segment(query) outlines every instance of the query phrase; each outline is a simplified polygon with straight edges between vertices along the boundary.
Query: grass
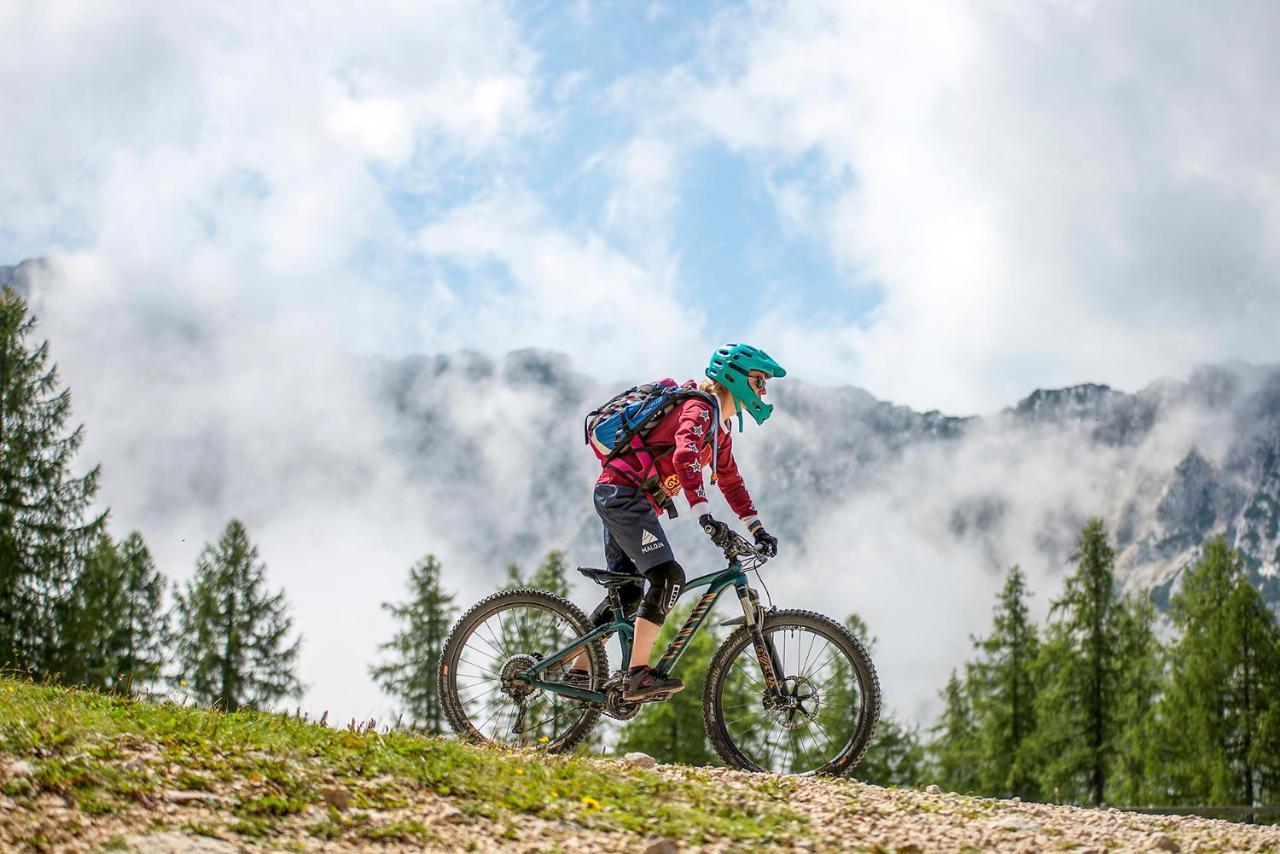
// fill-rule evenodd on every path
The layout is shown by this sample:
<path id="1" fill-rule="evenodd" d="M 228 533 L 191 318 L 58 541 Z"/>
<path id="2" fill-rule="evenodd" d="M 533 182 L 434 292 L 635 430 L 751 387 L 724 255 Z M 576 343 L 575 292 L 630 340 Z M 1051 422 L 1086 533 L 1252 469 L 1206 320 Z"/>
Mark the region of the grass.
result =
<path id="1" fill-rule="evenodd" d="M 33 771 L 3 784 L 3 793 L 22 807 L 35 808 L 41 796 L 56 795 L 86 819 L 118 816 L 161 805 L 172 790 L 190 792 L 194 800 L 172 816 L 156 810 L 159 825 L 252 842 L 268 838 L 289 848 L 288 836 L 426 843 L 436 841 L 435 832 L 412 815 L 414 799 L 428 793 L 447 797 L 463 814 L 462 821 L 490 820 L 503 830 L 515 828 L 526 815 L 597 829 L 637 834 L 637 840 L 658 835 L 688 842 L 785 843 L 805 836 L 804 822 L 785 805 L 794 781 L 763 777 L 750 804 L 737 792 L 695 778 L 677 783 L 640 769 L 619 773 L 616 766 L 577 758 L 479 748 L 451 740 L 397 732 L 337 730 L 286 715 L 247 711 L 228 713 L 167 703 L 145 702 L 0 676 L 0 765 L 24 759 Z M 0 846 L 58 847 L 47 824 L 21 839 L 0 839 Z M 335 785 L 349 790 L 353 809 L 344 813 L 325 806 L 322 790 Z M 393 810 L 398 814 L 382 822 L 370 818 Z M 198 818 L 183 814 L 184 809 L 204 810 Z"/>

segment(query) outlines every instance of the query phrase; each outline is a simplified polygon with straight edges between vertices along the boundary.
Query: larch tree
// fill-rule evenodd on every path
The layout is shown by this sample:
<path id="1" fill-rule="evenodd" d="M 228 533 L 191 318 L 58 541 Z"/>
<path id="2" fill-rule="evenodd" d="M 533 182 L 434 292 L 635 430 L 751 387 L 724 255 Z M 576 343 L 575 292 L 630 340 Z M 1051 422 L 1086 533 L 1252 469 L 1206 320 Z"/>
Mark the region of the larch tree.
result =
<path id="1" fill-rule="evenodd" d="M 926 750 L 920 739 L 918 728 L 900 719 L 893 711 L 886 709 L 881 711 L 873 741 L 859 763 L 849 774 L 856 779 L 877 785 L 910 787 L 921 784 L 926 772 Z M 856 731 L 864 698 L 860 694 L 854 673 L 843 657 L 838 657 L 834 664 L 835 669 L 825 706 L 829 708 L 830 719 L 825 712 L 819 718 L 820 726 L 829 726 L 832 734 L 842 738 Z M 877 640 L 862 617 L 855 613 L 846 617 L 845 626 L 863 645 L 873 659 Z"/>
<path id="2" fill-rule="evenodd" d="M 980 790 L 979 771 L 982 764 L 974 715 L 968 685 L 954 670 L 941 694 L 944 704 L 942 716 L 931 731 L 933 736 L 927 747 L 940 788 L 959 793 L 976 793 Z"/>
<path id="3" fill-rule="evenodd" d="M 164 646 L 167 635 L 167 615 L 162 606 L 164 583 L 139 532 L 134 532 L 117 545 L 103 532 L 81 567 L 61 610 L 63 665 L 64 678 L 75 683 L 130 694 L 157 681 L 165 659 Z"/>
<path id="4" fill-rule="evenodd" d="M 1017 796 L 1030 800 L 1040 796 L 1028 740 L 1036 727 L 1035 702 L 1037 687 L 1032 668 L 1039 649 L 1038 631 L 1030 618 L 1026 600 L 1029 596 L 1025 576 L 1018 566 L 1013 566 L 1009 572 L 994 611 L 991 633 L 987 637 L 973 640 L 980 657 L 969 669 L 969 689 L 975 721 L 976 748 L 981 761 L 978 767 L 979 788 L 984 794 L 1008 797 Z"/>
<path id="5" fill-rule="evenodd" d="M 301 638 L 290 640 L 292 624 L 282 590 L 271 595 L 266 588 L 266 568 L 241 522 L 232 519 L 217 543 L 207 545 L 198 559 L 195 575 L 175 594 L 174 647 L 178 670 L 170 679 L 200 702 L 215 705 L 232 712 L 244 706 L 259 708 L 302 693 L 303 687 L 295 672 Z"/>
<path id="6" fill-rule="evenodd" d="M 456 612 L 453 595 L 445 591 L 442 585 L 442 567 L 434 555 L 428 555 L 409 569 L 409 600 L 403 603 L 383 603 L 382 607 L 391 614 L 398 627 L 391 640 L 380 645 L 379 649 L 390 655 L 390 660 L 370 667 L 370 674 L 385 692 L 399 701 L 412 720 L 432 733 L 443 733 L 446 724 L 439 696 L 438 675 L 442 650 Z"/>
<path id="7" fill-rule="evenodd" d="M 1159 764 L 1167 797 L 1177 803 L 1224 803 L 1249 805 L 1280 799 L 1280 730 L 1274 725 L 1280 717 L 1280 632 L 1274 615 L 1247 577 L 1240 555 L 1219 538 L 1208 543 L 1199 561 L 1183 575 L 1180 591 L 1171 598 L 1170 612 L 1178 637 L 1170 651 L 1168 687 L 1158 707 L 1159 733 Z"/>
<path id="8" fill-rule="evenodd" d="M 1144 630 L 1134 614 L 1134 604 L 1120 595 L 1114 579 L 1114 555 L 1101 519 L 1090 519 L 1079 536 L 1071 559 L 1077 570 L 1066 579 L 1062 596 L 1052 604 L 1049 626 L 1036 663 L 1037 678 L 1042 680 L 1035 707 L 1037 727 L 1033 744 L 1042 792 L 1057 800 L 1102 803 L 1110 796 L 1112 778 L 1123 754 L 1124 734 L 1140 723 L 1133 718 L 1134 710 L 1150 705 L 1151 697 L 1136 697 L 1133 692 L 1150 690 L 1150 686 L 1134 676 L 1148 671 L 1149 663 L 1133 659 L 1136 650 L 1154 648 L 1154 644 L 1137 641 L 1135 634 Z"/>
<path id="9" fill-rule="evenodd" d="M 63 647 L 57 620 L 73 579 L 103 525 L 106 513 L 93 517 L 87 512 L 98 486 L 98 466 L 79 476 L 73 474 L 73 461 L 83 441 L 83 427 L 67 428 L 72 406 L 69 390 L 61 387 L 56 367 L 50 361 L 48 341 L 36 344 L 32 339 L 36 322 L 21 297 L 7 287 L 0 292 L 0 666 L 50 674 L 59 667 Z"/>

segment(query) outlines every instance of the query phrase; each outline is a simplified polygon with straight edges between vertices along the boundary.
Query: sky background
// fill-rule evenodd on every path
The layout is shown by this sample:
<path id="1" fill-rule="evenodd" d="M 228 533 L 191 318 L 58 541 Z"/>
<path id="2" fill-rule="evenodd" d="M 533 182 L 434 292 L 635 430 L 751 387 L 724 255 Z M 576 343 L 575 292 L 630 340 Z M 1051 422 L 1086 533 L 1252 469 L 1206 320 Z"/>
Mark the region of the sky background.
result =
<path id="1" fill-rule="evenodd" d="M 1095 381 L 1130 390 L 1210 361 L 1276 362 L 1280 275 L 1280 6 L 1270 2 L 537 3 L 435 3 L 5 3 L 0 17 L 0 264 L 48 257 L 56 278 L 38 305 L 88 434 L 85 457 L 105 463 L 102 498 L 120 527 L 145 526 L 165 507 L 168 528 L 145 531 L 178 577 L 226 518 L 172 515 L 192 493 L 249 518 L 278 576 L 298 587 L 306 560 L 357 556 L 366 542 L 316 543 L 315 524 L 360 481 L 352 530 L 377 530 L 387 597 L 430 532 L 429 511 L 389 467 L 373 465 L 385 426 L 332 402 L 360 395 L 353 359 L 473 349 L 496 356 L 528 345 L 567 353 L 575 368 L 604 381 L 699 371 L 711 348 L 727 340 L 751 340 L 810 383 L 859 385 L 883 400 L 960 415 L 992 412 L 1039 388 Z M 165 453 L 207 453 L 200 478 L 164 480 Z M 320 454 L 334 462 L 303 496 L 292 479 Z M 120 463 L 146 456 L 148 476 Z M 289 500 L 287 519 L 262 510 Z M 161 439 L 140 430 L 163 420 Z"/>

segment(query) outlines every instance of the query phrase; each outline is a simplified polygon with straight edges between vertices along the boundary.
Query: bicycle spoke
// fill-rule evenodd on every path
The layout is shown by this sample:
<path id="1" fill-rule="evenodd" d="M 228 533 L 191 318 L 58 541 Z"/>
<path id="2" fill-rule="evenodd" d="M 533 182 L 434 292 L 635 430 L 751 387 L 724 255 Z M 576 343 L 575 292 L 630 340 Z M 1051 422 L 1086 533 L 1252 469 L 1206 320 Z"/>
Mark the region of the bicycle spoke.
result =
<path id="1" fill-rule="evenodd" d="M 544 661 L 547 655 L 572 643 L 577 636 L 573 621 L 550 605 L 520 601 L 495 609 L 471 624 L 455 658 L 450 687 L 462 716 L 479 736 L 497 744 L 553 746 L 577 727 L 587 714 L 598 715 L 589 704 L 523 681 L 524 671 L 542 662 L 537 682 L 561 682 L 572 661 L 583 649 L 588 651 L 592 675 L 600 671 L 598 647 L 580 646 L 553 662 Z"/>
<path id="2" fill-rule="evenodd" d="M 744 640 L 721 678 L 717 698 L 724 732 L 736 750 L 759 768 L 787 773 L 806 773 L 822 769 L 840 757 L 855 736 L 864 701 L 856 659 L 836 636 L 803 623 L 771 626 L 767 634 L 782 672 L 777 674 L 783 695 L 780 699 L 768 697 L 750 638 Z"/>

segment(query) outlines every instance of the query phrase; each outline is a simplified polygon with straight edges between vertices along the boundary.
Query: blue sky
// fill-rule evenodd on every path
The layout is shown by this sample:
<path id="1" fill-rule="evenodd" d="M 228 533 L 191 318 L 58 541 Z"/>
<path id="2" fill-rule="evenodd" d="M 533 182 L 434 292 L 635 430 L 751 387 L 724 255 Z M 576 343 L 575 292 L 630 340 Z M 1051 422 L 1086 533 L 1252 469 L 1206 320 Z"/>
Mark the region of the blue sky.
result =
<path id="1" fill-rule="evenodd" d="M 53 257 L 85 287 L 122 294 L 127 301 L 202 312 L 220 301 L 241 308 L 257 300 L 362 352 L 404 353 L 534 346 L 560 350 L 602 375 L 694 372 L 717 342 L 752 339 L 816 383 L 855 383 L 891 401 L 963 414 L 994 410 L 1040 387 L 1098 380 L 1129 389 L 1211 360 L 1275 360 L 1268 318 L 1280 310 L 1276 121 L 1264 107 L 1278 96 L 1274 5 L 1240 2 L 1228 17 L 1194 4 L 1047 4 L 611 3 L 436 3 L 422 9 L 375 4 L 358 18 L 340 5 L 285 12 L 234 6 L 9 7 L 0 26 L 16 47 L 0 66 L 3 120 L 1 203 L 0 258 Z"/>

